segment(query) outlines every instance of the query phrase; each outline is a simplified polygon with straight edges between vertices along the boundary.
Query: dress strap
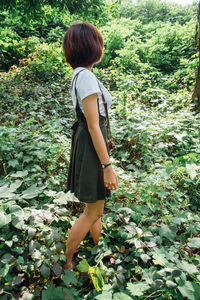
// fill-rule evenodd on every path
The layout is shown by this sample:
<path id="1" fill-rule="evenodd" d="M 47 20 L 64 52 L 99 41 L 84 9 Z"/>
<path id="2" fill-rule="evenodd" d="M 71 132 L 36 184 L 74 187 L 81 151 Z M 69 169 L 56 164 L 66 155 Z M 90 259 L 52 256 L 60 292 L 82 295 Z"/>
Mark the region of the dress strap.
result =
<path id="1" fill-rule="evenodd" d="M 109 118 L 108 114 L 107 103 L 104 96 L 102 89 L 98 80 L 97 80 L 99 88 L 102 94 L 103 105 L 104 105 L 106 115 L 107 127 L 108 139 L 111 140 L 112 140 L 110 125 Z"/>
<path id="2" fill-rule="evenodd" d="M 76 84 L 78 76 L 81 72 L 85 70 L 86 69 L 83 69 L 79 71 L 74 77 L 72 81 L 72 89 L 75 81 L 75 89 L 76 101 L 76 105 L 78 103 L 78 99 L 76 87 Z"/>
<path id="3" fill-rule="evenodd" d="M 83 69 L 79 71 L 74 77 L 72 81 L 72 89 L 74 84 L 75 85 L 75 89 L 76 101 L 76 106 L 77 104 L 80 109 L 80 107 L 78 102 L 78 98 L 76 86 L 78 76 L 81 72 L 85 70 L 86 69 Z M 97 96 L 98 111 L 100 115 L 99 99 Z"/>

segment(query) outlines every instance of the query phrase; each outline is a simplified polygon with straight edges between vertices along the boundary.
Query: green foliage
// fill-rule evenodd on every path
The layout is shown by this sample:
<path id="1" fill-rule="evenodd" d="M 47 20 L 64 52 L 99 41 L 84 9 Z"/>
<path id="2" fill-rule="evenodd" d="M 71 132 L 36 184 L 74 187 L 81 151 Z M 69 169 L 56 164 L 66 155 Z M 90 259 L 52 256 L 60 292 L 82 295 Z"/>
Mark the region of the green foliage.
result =
<path id="1" fill-rule="evenodd" d="M 151 70 L 156 70 L 165 74 L 174 71 L 185 68 L 186 69 L 187 65 L 182 66 L 185 59 L 190 64 L 192 63 L 191 59 L 194 54 L 194 36 L 195 24 L 193 20 L 183 25 L 176 23 L 176 24 L 156 22 L 144 25 L 138 20 L 133 21 L 129 19 L 120 18 L 122 19 L 113 20 L 101 29 L 104 37 L 105 48 L 104 57 L 98 67 L 109 67 L 118 68 L 123 70 L 123 72 L 135 74 L 146 73 L 151 73 Z"/>
<path id="2" fill-rule="evenodd" d="M 102 237 L 96 247 L 88 234 L 74 255 L 74 271 L 64 269 L 65 259 L 65 241 L 69 230 L 80 214 L 83 207 L 73 195 L 65 192 L 69 161 L 71 132 L 70 128 L 74 117 L 70 94 L 71 69 L 67 67 L 62 51 L 62 37 L 66 28 L 78 16 L 67 14 L 49 2 L 38 2 L 38 19 L 33 13 L 25 23 L 18 10 L 15 15 L 4 11 L 0 16 L 2 26 L 1 37 L 1 69 L 10 71 L 1 74 L 0 91 L 0 223 L 1 234 L 0 259 L 1 299 L 8 299 L 98 299 L 176 299 L 198 300 L 200 278 L 199 274 L 200 220 L 199 209 L 200 187 L 200 134 L 199 130 L 200 116 L 192 112 L 190 101 L 190 92 L 194 84 L 194 75 L 197 63 L 192 46 L 194 23 L 187 14 L 176 6 L 155 0 L 134 2 L 135 12 L 127 18 L 112 19 L 118 15 L 120 6 L 124 7 L 123 15 L 128 17 L 128 10 L 118 1 L 106 1 L 101 5 L 107 8 L 101 16 L 108 16 L 108 23 L 101 28 L 105 41 L 105 53 L 101 63 L 93 69 L 98 78 L 112 91 L 113 102 L 110 114 L 112 131 L 116 145 L 112 152 L 111 160 L 119 180 L 119 187 L 107 202 L 102 219 L 103 223 Z M 21 5 L 27 8 L 27 1 L 17 3 L 16 10 Z M 102 24 L 105 19 L 99 20 L 94 24 Z M 96 12 L 95 5 L 89 8 Z M 85 15 L 87 5 L 83 3 Z M 144 14 L 145 7 L 149 13 Z M 154 22 L 146 23 L 153 18 Z"/>
<path id="3" fill-rule="evenodd" d="M 23 285 L 24 291 L 30 297 L 70 299 L 76 298 L 101 299 L 106 296 L 110 299 L 129 299 L 151 295 L 155 297 L 163 296 L 196 298 L 198 294 L 198 270 L 199 258 L 198 254 L 200 222 L 197 210 L 200 193 L 199 189 L 200 167 L 199 146 L 199 115 L 194 116 L 188 109 L 173 110 L 166 112 L 164 106 L 155 105 L 153 110 L 147 109 L 141 104 L 127 101 L 124 115 L 120 114 L 122 108 L 117 98 L 113 101 L 112 129 L 117 146 L 113 153 L 113 164 L 120 179 L 118 191 L 113 192 L 111 200 L 107 203 L 103 221 L 103 237 L 97 246 L 93 247 L 90 236 L 85 238 L 75 258 L 78 273 L 63 270 L 66 233 L 77 217 L 77 211 L 70 208 L 71 195 L 64 193 L 69 155 L 71 114 L 63 101 L 63 96 L 66 92 L 62 80 L 59 84 L 50 82 L 32 83 L 32 75 L 27 81 L 25 72 L 31 72 L 25 68 L 21 75 L 18 69 L 14 69 L 2 76 L 3 82 L 1 95 L 7 105 L 1 106 L 1 134 L 0 138 L 1 176 L 0 180 L 1 210 L 1 237 L 2 241 L 0 273 L 5 284 L 2 294 L 11 293 L 15 296 Z M 111 74 L 95 69 L 104 79 L 111 83 L 115 77 L 117 87 L 116 96 L 126 90 L 133 82 L 124 80 L 124 85 L 118 83 L 117 71 Z M 89 272 L 89 277 L 83 279 L 80 272 Z M 86 288 L 86 281 L 90 288 Z"/>
<path id="4" fill-rule="evenodd" d="M 81 2 L 77 0 L 70 1 L 68 0 L 62 1 L 64 0 L 48 1 L 49 0 L 33 1 L 32 0 L 31 4 L 29 0 L 10 0 L 6 1 L 2 0 L 1 3 L 1 10 L 8 10 L 14 14 L 17 14 L 21 16 L 24 15 L 24 19 L 25 18 L 32 16 L 32 18 L 42 18 L 44 14 L 44 7 L 48 5 L 53 8 L 57 8 L 62 11 L 69 14 L 78 14 L 82 18 L 88 14 L 93 16 L 93 21 L 95 17 L 100 19 L 104 6 L 104 2 L 97 0 L 93 0 L 88 3 Z"/>
<path id="5" fill-rule="evenodd" d="M 24 66 L 23 71 L 26 75 L 27 76 L 32 76 L 33 81 L 34 80 L 42 80 L 47 81 L 54 78 L 54 79 L 59 76 L 66 72 L 67 67 L 65 63 L 65 59 L 63 53 L 62 47 L 60 46 L 58 42 L 56 43 L 51 43 L 50 45 L 46 43 L 39 43 L 41 44 L 35 46 L 32 52 L 24 59 L 20 61 L 20 65 Z"/>
<path id="6" fill-rule="evenodd" d="M 0 68 L 2 70 L 4 70 L 8 68 L 14 64 L 17 64 L 20 58 L 27 55 L 27 49 L 25 41 L 20 39 L 19 35 L 11 29 L 6 27 L 2 31 L 1 29 L 0 38 L 1 41 L 0 44 L 1 59 Z"/>
<path id="7" fill-rule="evenodd" d="M 137 0 L 135 1 L 123 1 L 123 4 L 120 10 L 120 14 L 122 17 L 131 18 L 132 20 L 139 19 L 143 24 L 147 24 L 151 22 L 161 21 L 164 22 L 170 21 L 172 23 L 178 22 L 182 24 L 192 19 L 196 18 L 196 4 L 194 0 L 192 5 L 184 6 L 178 4 L 173 2 L 169 2 L 160 0 Z"/>
<path id="8" fill-rule="evenodd" d="M 104 38 L 104 42 L 105 46 L 104 56 L 100 65 L 104 67 L 110 65 L 110 61 L 116 57 L 117 56 L 117 52 L 116 51 L 123 48 L 126 40 L 133 34 L 134 26 L 130 23 L 130 19 L 123 19 L 117 20 L 119 19 L 114 19 L 109 23 L 102 28 L 102 34 Z"/>
<path id="9" fill-rule="evenodd" d="M 155 67 L 165 72 L 171 72 L 178 69 L 180 65 L 180 58 L 190 58 L 194 52 L 193 45 L 194 30 L 192 33 L 190 28 L 195 28 L 194 21 L 189 22 L 183 26 L 176 23 L 174 27 L 171 23 L 167 23 L 162 27 L 156 30 L 155 35 L 148 41 L 146 46 L 148 50 L 147 49 L 148 57 L 148 61 Z"/>

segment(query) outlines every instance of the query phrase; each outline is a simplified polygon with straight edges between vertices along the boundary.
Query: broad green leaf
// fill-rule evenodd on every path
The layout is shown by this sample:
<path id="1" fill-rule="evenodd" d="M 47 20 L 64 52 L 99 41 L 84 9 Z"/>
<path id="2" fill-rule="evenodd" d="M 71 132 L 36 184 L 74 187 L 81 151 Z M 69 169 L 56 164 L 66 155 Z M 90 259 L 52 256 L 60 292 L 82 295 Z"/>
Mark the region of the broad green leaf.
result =
<path id="1" fill-rule="evenodd" d="M 34 298 L 34 294 L 32 294 L 27 291 L 26 291 L 21 298 L 21 300 L 33 300 Z"/>
<path id="2" fill-rule="evenodd" d="M 75 300 L 74 297 L 73 293 L 72 292 L 72 291 L 65 287 L 63 289 L 63 293 L 64 297 L 63 300 Z"/>
<path id="3" fill-rule="evenodd" d="M 33 185 L 29 187 L 29 188 L 22 192 L 21 198 L 22 197 L 24 199 L 31 199 L 37 197 L 39 193 L 39 188 L 38 190 L 37 184 L 33 184 Z"/>
<path id="4" fill-rule="evenodd" d="M 9 188 L 11 192 L 14 192 L 21 186 L 22 182 L 21 180 L 17 180 L 11 184 Z"/>
<path id="5" fill-rule="evenodd" d="M 185 222 L 187 221 L 187 216 L 185 217 L 181 217 L 177 216 L 173 218 L 173 223 L 179 225 L 180 225 Z"/>
<path id="6" fill-rule="evenodd" d="M 115 293 L 113 296 L 113 300 L 132 300 L 134 299 L 125 293 L 123 292 L 117 292 L 119 293 Z M 106 299 L 105 297 L 104 299 Z"/>
<path id="7" fill-rule="evenodd" d="M 69 268 L 68 270 L 64 270 L 64 274 L 61 277 L 61 278 L 66 285 L 67 286 L 69 286 L 71 283 L 76 284 L 77 282 L 77 278 L 76 273 L 72 271 Z"/>
<path id="8" fill-rule="evenodd" d="M 31 239 L 33 237 L 37 230 L 36 228 L 29 227 L 28 230 L 28 237 Z"/>
<path id="9" fill-rule="evenodd" d="M 97 291 L 97 292 L 101 291 L 104 284 L 104 281 L 99 267 L 93 267 L 89 266 L 89 270 L 92 281 L 94 286 Z"/>
<path id="10" fill-rule="evenodd" d="M 178 269 L 176 269 L 172 271 L 172 276 L 173 278 L 178 277 L 180 277 L 182 271 Z"/>
<path id="11" fill-rule="evenodd" d="M 190 274 L 194 274 L 199 272 L 198 271 L 197 267 L 193 264 L 188 263 L 188 262 L 184 260 L 178 263 L 177 264 L 178 267 L 184 271 Z"/>
<path id="12" fill-rule="evenodd" d="M 10 175 L 10 176 L 15 178 L 20 177 L 24 177 L 29 174 L 28 173 L 27 171 L 17 171 L 17 172 Z"/>
<path id="13" fill-rule="evenodd" d="M 6 184 L 0 187 L 0 199 L 3 198 L 12 198 L 14 195 L 15 197 L 15 195 L 11 189 L 10 191 L 10 187 L 9 189 L 8 184 Z"/>
<path id="14" fill-rule="evenodd" d="M 0 195 L 3 194 L 7 189 L 8 191 L 8 184 L 7 183 L 1 186 L 0 187 Z"/>
<path id="15" fill-rule="evenodd" d="M 78 271 L 83 272 L 88 272 L 89 268 L 89 265 L 86 259 L 84 259 L 78 264 L 77 269 Z"/>
<path id="16" fill-rule="evenodd" d="M 167 225 L 162 223 L 160 227 L 159 233 L 162 238 L 165 238 L 171 241 L 173 241 L 173 240 L 175 236 L 175 232 L 172 232 L 172 231 Z"/>
<path id="17" fill-rule="evenodd" d="M 12 283 L 11 283 L 13 286 L 21 284 L 25 279 L 23 276 L 14 276 L 12 280 Z"/>
<path id="18" fill-rule="evenodd" d="M 162 191 L 158 192 L 158 196 L 164 199 L 165 199 L 168 194 L 166 190 L 165 189 L 161 189 L 161 190 Z"/>
<path id="19" fill-rule="evenodd" d="M 9 241 L 5 241 L 5 243 L 8 247 L 12 247 L 13 243 L 13 241 L 11 240 Z M 1 246 L 0 245 L 0 247 L 1 247 Z"/>
<path id="20" fill-rule="evenodd" d="M 154 279 L 154 275 L 157 271 L 157 268 L 154 266 L 148 269 L 143 269 L 143 273 L 142 280 L 146 282 L 146 283 L 150 285 L 152 284 L 154 280 L 153 277 Z"/>
<path id="21" fill-rule="evenodd" d="M 46 195 L 49 197 L 56 196 L 57 194 L 57 192 L 52 190 L 45 190 L 44 193 Z"/>
<path id="22" fill-rule="evenodd" d="M 47 290 L 42 290 L 42 300 L 61 300 L 65 299 L 63 294 L 62 287 L 56 287 L 51 283 L 49 287 L 48 286 Z"/>
<path id="23" fill-rule="evenodd" d="M 72 201 L 72 195 L 69 193 L 68 193 L 61 192 L 57 193 L 56 197 L 53 201 L 54 203 L 62 205 L 62 204 L 66 204 L 68 201 Z M 74 203 L 75 202 L 79 202 L 79 201 L 73 198 Z"/>
<path id="24" fill-rule="evenodd" d="M 156 265 L 166 266 L 166 265 L 168 262 L 164 254 L 163 254 L 161 249 L 157 248 L 153 249 L 153 256 L 152 254 L 154 263 Z"/>
<path id="25" fill-rule="evenodd" d="M 162 288 L 163 284 L 163 280 L 160 279 L 156 279 L 154 282 L 154 289 L 156 290 L 160 290 Z"/>
<path id="26" fill-rule="evenodd" d="M 198 170 L 200 169 L 200 166 L 198 166 L 195 164 L 186 164 L 186 168 L 187 172 L 191 178 L 193 180 L 197 175 L 198 174 L 197 171 Z"/>
<path id="27" fill-rule="evenodd" d="M 31 254 L 32 258 L 36 259 L 40 259 L 42 255 L 41 256 L 41 252 L 37 249 L 33 249 L 33 253 Z"/>
<path id="28" fill-rule="evenodd" d="M 5 211 L 0 211 L 0 227 L 2 227 L 10 223 L 11 221 L 11 216 L 9 213 L 9 215 L 5 213 L 3 212 Z"/>
<path id="29" fill-rule="evenodd" d="M 24 258 L 21 256 L 20 255 L 17 259 L 17 263 L 20 265 L 24 265 Z"/>
<path id="30" fill-rule="evenodd" d="M 149 289 L 149 285 L 146 283 L 140 282 L 130 283 L 130 281 L 127 285 L 127 287 L 128 291 L 132 294 L 130 295 L 137 296 L 141 296 L 143 295 L 145 291 Z"/>
<path id="31" fill-rule="evenodd" d="M 102 294 L 101 294 L 97 296 L 95 296 L 95 299 L 100 300 L 112 300 L 112 292 L 104 291 L 103 290 Z"/>
<path id="32" fill-rule="evenodd" d="M 12 225 L 17 228 L 22 230 L 24 226 L 24 222 L 23 219 L 20 218 L 16 216 L 11 216 L 12 220 Z"/>
<path id="33" fill-rule="evenodd" d="M 195 300 L 198 300 L 199 299 L 200 291 L 200 284 L 198 283 L 192 282 L 192 285 L 195 291 Z"/>
<path id="34" fill-rule="evenodd" d="M 10 268 L 8 264 L 6 264 L 3 266 L 4 267 L 0 269 L 0 275 L 1 277 L 5 277 L 8 273 Z"/>
<path id="35" fill-rule="evenodd" d="M 9 166 L 13 167 L 14 168 L 19 165 L 19 164 L 18 160 L 14 159 L 15 160 L 9 160 L 8 165 Z"/>
<path id="36" fill-rule="evenodd" d="M 1 298 L 1 300 L 10 300 L 7 295 L 2 295 Z M 12 296 L 11 300 L 15 300 Z"/>
<path id="37" fill-rule="evenodd" d="M 178 290 L 179 290 L 183 297 L 185 297 L 189 300 L 198 300 L 195 297 L 195 290 L 191 282 L 189 281 L 185 281 L 183 285 L 182 283 L 177 286 Z"/>
<path id="38" fill-rule="evenodd" d="M 183 137 L 187 136 L 186 132 L 183 132 L 179 134 L 174 134 L 174 136 L 177 140 L 182 141 Z"/>
<path id="39" fill-rule="evenodd" d="M 5 253 L 1 259 L 1 262 L 4 264 L 11 264 L 15 261 L 15 257 L 12 255 L 8 253 Z"/>
<path id="40" fill-rule="evenodd" d="M 9 207 L 10 213 L 11 213 L 16 216 L 23 218 L 24 216 L 24 211 L 20 206 L 16 205 L 11 205 L 13 206 Z"/>
<path id="41" fill-rule="evenodd" d="M 188 246 L 190 247 L 199 249 L 200 247 L 200 238 L 189 238 L 188 241 L 189 239 Z"/>
<path id="42" fill-rule="evenodd" d="M 170 288 L 174 288 L 178 285 L 176 283 L 170 280 L 167 280 L 166 282 L 166 286 Z"/>
<path id="43" fill-rule="evenodd" d="M 60 277 L 63 271 L 63 270 L 60 264 L 59 263 L 55 263 L 55 265 L 54 263 L 52 269 L 54 273 L 57 277 Z"/>
<path id="44" fill-rule="evenodd" d="M 151 257 L 149 255 L 145 254 L 141 254 L 140 258 L 141 258 L 144 263 L 147 263 L 149 259 L 150 261 Z"/>
<path id="45" fill-rule="evenodd" d="M 50 275 L 50 268 L 45 264 L 43 264 L 40 269 L 41 273 L 44 278 L 48 278 Z"/>

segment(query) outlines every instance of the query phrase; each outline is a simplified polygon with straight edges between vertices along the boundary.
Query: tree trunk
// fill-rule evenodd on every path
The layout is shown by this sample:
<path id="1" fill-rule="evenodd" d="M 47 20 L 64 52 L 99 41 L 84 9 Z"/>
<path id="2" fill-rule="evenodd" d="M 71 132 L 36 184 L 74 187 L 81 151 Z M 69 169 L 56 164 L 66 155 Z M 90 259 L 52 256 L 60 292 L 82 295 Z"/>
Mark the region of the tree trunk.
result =
<path id="1" fill-rule="evenodd" d="M 198 9 L 198 14 L 197 19 L 198 17 L 196 28 L 195 42 L 196 50 L 197 54 L 198 52 L 199 59 L 198 68 L 196 72 L 196 77 L 194 90 L 192 96 L 191 102 L 195 105 L 195 110 L 199 110 L 200 108 L 200 0 L 199 0 Z"/>

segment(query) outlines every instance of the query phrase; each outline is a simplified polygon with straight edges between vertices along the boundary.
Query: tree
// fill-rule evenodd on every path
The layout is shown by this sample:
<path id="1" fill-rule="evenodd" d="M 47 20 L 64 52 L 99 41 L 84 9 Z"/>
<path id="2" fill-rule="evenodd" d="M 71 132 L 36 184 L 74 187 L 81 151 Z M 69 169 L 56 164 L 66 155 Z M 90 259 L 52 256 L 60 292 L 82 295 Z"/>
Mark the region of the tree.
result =
<path id="1" fill-rule="evenodd" d="M 159 0 L 137 0 L 133 1 L 127 0 L 123 0 L 120 12 L 120 15 L 127 18 L 128 17 L 132 19 L 138 19 L 144 24 L 148 24 L 151 22 L 160 21 L 165 22 L 169 22 L 174 23 L 179 22 L 180 24 L 184 24 L 191 19 L 197 15 L 195 10 L 196 6 L 194 2 L 192 4 L 185 6 L 176 3 Z"/>
<path id="2" fill-rule="evenodd" d="M 98 0 L 83 1 L 75 0 L 1 0 L 0 7 L 0 11 L 9 10 L 10 13 L 13 13 L 26 18 L 42 17 L 43 13 L 43 8 L 45 5 L 49 5 L 53 8 L 57 7 L 58 8 L 66 13 L 78 15 L 80 18 L 84 18 L 86 16 L 90 14 L 95 19 L 99 18 L 104 12 L 104 5 L 105 7 L 104 1 Z"/>
<path id="3" fill-rule="evenodd" d="M 197 21 L 196 30 L 195 41 L 196 49 L 196 53 L 198 53 L 199 59 L 198 67 L 196 73 L 196 80 L 194 90 L 192 96 L 192 103 L 194 103 L 196 110 L 199 110 L 200 104 L 200 0 L 199 1 L 198 8 Z"/>

